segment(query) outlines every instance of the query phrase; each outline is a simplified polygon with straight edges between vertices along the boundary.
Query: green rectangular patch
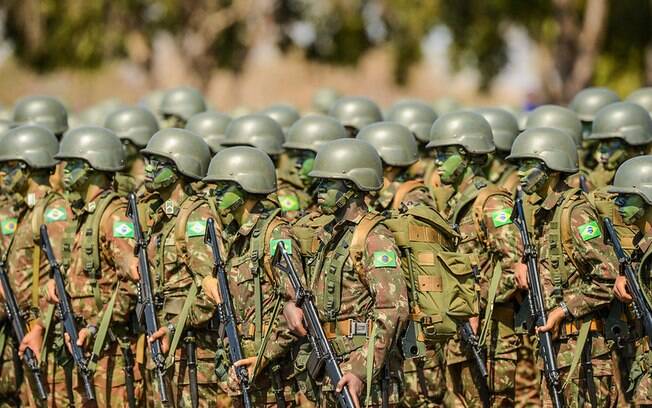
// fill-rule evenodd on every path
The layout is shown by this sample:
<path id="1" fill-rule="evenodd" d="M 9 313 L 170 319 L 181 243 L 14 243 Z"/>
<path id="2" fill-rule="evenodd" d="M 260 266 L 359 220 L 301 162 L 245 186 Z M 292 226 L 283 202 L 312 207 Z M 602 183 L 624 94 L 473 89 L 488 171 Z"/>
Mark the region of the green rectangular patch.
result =
<path id="1" fill-rule="evenodd" d="M 14 234 L 15 231 L 17 226 L 17 218 L 13 217 L 9 218 L 7 218 L 0 221 L 0 229 L 3 235 L 5 235 L 5 236 Z"/>
<path id="2" fill-rule="evenodd" d="M 287 254 L 292 254 L 292 240 L 290 239 L 271 239 L 270 242 L 270 248 L 271 256 L 274 256 L 279 242 L 282 242 L 285 250 Z"/>
<path id="3" fill-rule="evenodd" d="M 599 226 L 596 221 L 591 221 L 585 224 L 584 224 L 579 227 L 579 231 L 580 235 L 584 241 L 587 241 L 601 236 L 601 231 Z"/>
<path id="4" fill-rule="evenodd" d="M 128 221 L 114 221 L 113 228 L 113 238 L 134 238 L 134 227 L 132 222 Z"/>
<path id="5" fill-rule="evenodd" d="M 67 214 L 65 208 L 61 207 L 51 208 L 47 209 L 44 215 L 45 222 L 46 224 L 59 221 L 63 221 L 67 219 Z"/>
<path id="6" fill-rule="evenodd" d="M 395 252 L 390 250 L 391 251 L 375 251 L 373 254 L 373 261 L 374 267 L 397 267 L 397 256 Z"/>
<path id="7" fill-rule="evenodd" d="M 494 227 L 497 228 L 512 223 L 511 218 L 512 210 L 511 208 L 507 208 L 502 210 L 494 211 L 491 215 Z"/>
<path id="8" fill-rule="evenodd" d="M 286 212 L 291 211 L 298 211 L 300 208 L 299 198 L 294 195 L 279 195 L 278 198 L 282 211 Z"/>
<path id="9" fill-rule="evenodd" d="M 196 221 L 189 221 L 186 226 L 186 233 L 187 237 L 205 236 L 206 226 L 206 220 L 200 220 Z"/>

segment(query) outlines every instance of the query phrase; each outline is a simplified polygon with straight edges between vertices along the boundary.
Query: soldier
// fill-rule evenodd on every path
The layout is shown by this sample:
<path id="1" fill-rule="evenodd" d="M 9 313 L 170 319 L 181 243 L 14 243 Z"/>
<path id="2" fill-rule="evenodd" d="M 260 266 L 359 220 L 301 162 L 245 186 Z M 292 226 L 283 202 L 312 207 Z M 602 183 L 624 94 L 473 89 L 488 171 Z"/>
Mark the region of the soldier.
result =
<path id="1" fill-rule="evenodd" d="M 347 137 L 346 131 L 342 125 L 331 117 L 320 115 L 308 115 L 294 123 L 290 128 L 283 146 L 286 150 L 286 154 L 281 155 L 277 171 L 279 181 L 277 195 L 283 214 L 288 220 L 295 220 L 301 216 L 303 212 L 314 210 L 315 202 L 314 180 L 308 176 L 312 168 L 318 147 L 330 141 Z"/>
<path id="2" fill-rule="evenodd" d="M 341 362 L 343 377 L 339 384 L 331 384 L 327 378 L 323 380 L 318 398 L 321 406 L 333 406 L 335 399 L 334 391 L 338 392 L 347 386 L 358 406 L 381 406 L 383 392 L 389 397 L 388 405 L 398 404 L 399 381 L 397 377 L 400 360 L 394 357 L 396 340 L 407 317 L 407 292 L 400 268 L 399 253 L 392 234 L 382 223 L 383 219 L 380 215 L 367 209 L 364 197 L 371 191 L 378 191 L 382 186 L 382 163 L 374 148 L 362 140 L 338 139 L 320 147 L 310 176 L 320 179 L 317 198 L 323 214 L 313 213 L 299 220 L 294 227 L 305 257 L 306 282 L 316 296 L 316 304 L 325 332 Z M 306 334 L 300 310 L 291 301 L 284 309 L 291 329 L 301 336 Z"/>
<path id="3" fill-rule="evenodd" d="M 577 146 L 567 134 L 553 128 L 531 128 L 517 137 L 508 160 L 518 161 L 523 191 L 528 194 L 529 220 L 533 241 L 538 249 L 538 267 L 542 282 L 547 319 L 545 325 L 537 328 L 538 332 L 550 331 L 553 335 L 557 364 L 563 385 L 563 397 L 570 406 L 582 406 L 590 402 L 592 406 L 616 406 L 618 397 L 612 375 L 611 354 L 606 342 L 603 317 L 612 298 L 613 282 L 618 274 L 617 263 L 603 239 L 597 214 L 580 189 L 569 187 L 565 180 L 568 175 L 578 171 Z M 542 394 L 545 406 L 551 406 L 549 392 Z M 583 367 L 579 375 L 575 374 L 576 365 L 581 359 Z M 527 286 L 519 279 L 519 287 Z"/>
<path id="4" fill-rule="evenodd" d="M 313 97 L 312 101 L 312 105 L 314 112 L 320 114 L 327 115 L 332 107 L 340 96 L 338 92 L 332 88 L 325 87 L 317 90 Z"/>
<path id="5" fill-rule="evenodd" d="M 283 143 L 285 139 L 282 129 L 278 123 L 267 116 L 260 114 L 250 114 L 235 119 L 227 126 L 224 140 L 220 143 L 224 146 L 249 146 L 256 147 L 268 154 L 275 163 L 283 151 Z"/>
<path id="6" fill-rule="evenodd" d="M 181 86 L 167 91 L 164 95 L 158 110 L 163 119 L 161 124 L 161 128 L 184 128 L 187 122 L 190 118 L 194 114 L 206 111 L 206 105 L 203 97 L 199 91 L 193 88 L 185 86 Z"/>
<path id="7" fill-rule="evenodd" d="M 201 137 L 184 129 L 163 129 L 155 134 L 142 151 L 146 161 L 145 187 L 151 196 L 141 205 L 146 208 L 144 216 L 148 227 L 146 234 L 149 238 L 148 256 L 152 277 L 154 298 L 159 302 L 157 312 L 160 329 L 149 338 L 150 342 L 161 338 L 163 351 L 167 353 L 166 366 L 173 385 L 174 406 L 191 406 L 191 396 L 196 392 L 202 407 L 214 407 L 226 403 L 214 370 L 216 354 L 220 347 L 215 317 L 215 307 L 201 292 L 202 279 L 212 274 L 211 250 L 204 243 L 206 221 L 214 215 L 205 199 L 192 187 L 192 183 L 203 178 L 206 174 L 210 160 L 210 149 Z M 196 377 L 190 375 L 188 364 L 193 358 L 188 352 L 194 344 L 196 351 Z M 157 390 L 158 384 L 151 384 L 153 390 Z M 150 371 L 150 378 L 157 377 Z"/>
<path id="8" fill-rule="evenodd" d="M 126 154 L 126 171 L 117 173 L 114 178 L 116 183 L 116 192 L 121 195 L 126 195 L 130 192 L 142 192 L 144 180 L 144 160 L 140 154 L 139 150 L 146 146 L 153 134 L 159 130 L 156 118 L 151 112 L 144 108 L 138 107 L 126 107 L 108 116 L 104 124 L 104 127 L 114 132 L 121 140 Z"/>
<path id="9" fill-rule="evenodd" d="M 480 337 L 480 344 L 486 342 L 488 353 L 488 379 L 491 395 L 490 402 L 483 390 L 484 385 L 477 380 L 476 369 L 462 346 L 459 337 L 448 342 L 446 363 L 447 367 L 446 378 L 448 389 L 446 404 L 466 404 L 465 406 L 479 406 L 483 400 L 497 406 L 512 406 L 514 402 L 515 371 L 517 352 L 520 342 L 514 330 L 514 310 L 518 308 L 516 281 L 516 274 L 525 272 L 520 260 L 522 251 L 518 232 L 510 220 L 512 206 L 511 193 L 494 186 L 485 178 L 482 170 L 489 156 L 495 149 L 490 125 L 480 114 L 460 111 L 441 116 L 432 126 L 428 148 L 435 148 L 435 158 L 441 182 L 452 187 L 454 193 L 448 200 L 443 213 L 451 224 L 458 225 L 461 236 L 458 252 L 469 254 L 476 260 L 473 266 L 480 288 L 480 304 L 483 315 L 481 330 L 476 318 L 470 322 Z"/>
<path id="10" fill-rule="evenodd" d="M 40 287 L 46 283 L 48 277 L 45 258 L 41 256 L 38 238 L 38 227 L 33 227 L 45 219 L 44 208 L 53 198 L 49 177 L 56 165 L 55 155 L 58 149 L 58 142 L 53 133 L 41 126 L 24 125 L 7 132 L 0 140 L 0 172 L 2 176 L 2 189 L 13 196 L 11 212 L 0 220 L 3 245 L 1 257 L 6 269 L 23 318 L 27 325 L 38 318 L 41 305 Z M 18 354 L 18 345 L 14 342 L 23 340 L 14 338 L 10 324 L 3 321 L 0 331 L 2 362 L 2 377 L 0 377 L 0 406 L 19 406 L 21 397 L 25 402 L 35 403 L 30 387 L 24 380 L 24 373 L 29 373 L 14 356 Z M 22 385 L 22 397 L 17 392 Z M 32 381 L 28 374 L 27 381 Z M 35 354 L 41 353 L 39 348 Z M 8 341 L 9 337 L 15 341 Z"/>
<path id="11" fill-rule="evenodd" d="M 650 303 L 650 255 L 652 251 L 652 179 L 652 156 L 647 155 L 629 159 L 618 168 L 615 175 L 613 186 L 607 187 L 610 193 L 618 194 L 614 201 L 619 213 L 626 224 L 633 226 L 638 230 L 633 242 L 633 250 L 631 254 L 633 265 L 637 270 L 639 279 L 639 284 L 645 292 L 646 302 Z M 635 325 L 633 338 L 635 339 L 636 355 L 629 371 L 629 387 L 628 392 L 632 392 L 631 402 L 636 406 L 647 406 L 652 404 L 652 368 L 649 363 L 652 351 L 648 347 L 649 339 L 642 330 L 641 325 Z M 614 293 L 621 301 L 629 303 L 633 300 L 631 295 L 628 291 L 625 276 L 619 275 L 614 286 Z M 624 239 L 623 246 L 628 246 Z"/>
<path id="12" fill-rule="evenodd" d="M 490 163 L 487 172 L 488 180 L 492 183 L 503 188 L 508 191 L 515 192 L 516 188 L 519 183 L 519 179 L 514 165 L 504 159 L 509 155 L 513 141 L 517 137 L 520 132 L 516 118 L 511 113 L 504 109 L 498 108 L 481 108 L 474 111 L 484 117 L 490 125 L 496 150 Z"/>
<path id="13" fill-rule="evenodd" d="M 597 112 L 604 107 L 612 103 L 619 102 L 620 98 L 617 94 L 608 88 L 598 87 L 590 87 L 582 90 L 574 96 L 569 105 L 570 109 L 576 112 L 582 124 L 582 135 L 584 140 L 591 132 L 591 127 Z"/>
<path id="14" fill-rule="evenodd" d="M 421 101 L 415 100 L 403 100 L 394 104 L 386 114 L 386 120 L 399 123 L 408 128 L 415 136 L 419 149 L 419 160 L 412 165 L 409 171 L 413 177 L 423 179 L 427 169 L 431 166 L 433 161 L 425 147 L 429 140 L 429 133 L 433 123 L 437 119 L 437 115 L 431 106 Z"/>
<path id="15" fill-rule="evenodd" d="M 381 121 L 383 117 L 379 107 L 371 99 L 364 97 L 354 97 L 352 96 L 339 98 L 332 107 L 328 114 L 336 119 L 346 128 L 349 133 L 350 137 L 354 137 L 361 128 L 369 124 L 376 122 Z"/>
<path id="16" fill-rule="evenodd" d="M 195 114 L 188 120 L 185 129 L 190 131 L 202 137 L 209 146 L 213 155 L 225 148 L 220 143 L 224 140 L 226 130 L 231 121 L 231 117 L 226 114 L 210 111 Z"/>
<path id="17" fill-rule="evenodd" d="M 13 114 L 13 122 L 19 125 L 25 124 L 40 125 L 50 130 L 59 140 L 68 128 L 68 115 L 65 107 L 58 99 L 48 96 L 30 96 L 21 99 L 16 103 Z"/>
<path id="18" fill-rule="evenodd" d="M 274 104 L 261 111 L 260 113 L 269 117 L 278 123 L 282 128 L 284 133 L 287 134 L 288 129 L 297 121 L 299 120 L 301 116 L 299 112 L 292 105 L 286 104 Z"/>
<path id="19" fill-rule="evenodd" d="M 628 103 L 629 102 L 635 103 L 641 106 L 652 115 L 652 87 L 645 87 L 634 91 L 625 99 Z"/>
<path id="20" fill-rule="evenodd" d="M 629 158 L 646 154 L 652 145 L 652 120 L 647 112 L 641 106 L 628 102 L 618 102 L 606 106 L 597 113 L 593 125 L 592 132 L 586 139 L 596 144 L 593 149 L 595 165 L 588 176 L 588 181 L 597 188 L 603 187 L 611 183 L 616 170 L 619 165 Z"/>
<path id="21" fill-rule="evenodd" d="M 244 359 L 232 363 L 236 366 L 247 366 L 251 380 L 253 404 L 258 407 L 281 405 L 277 398 L 282 398 L 286 406 L 294 406 L 294 385 L 288 378 L 293 373 L 292 365 L 286 363 L 296 338 L 289 330 L 279 313 L 289 293 L 284 284 L 285 279 L 271 266 L 277 243 L 282 242 L 293 260 L 299 274 L 303 275 L 299 247 L 287 223 L 280 218 L 280 209 L 265 197 L 276 190 L 275 170 L 271 159 L 261 150 L 246 146 L 226 148 L 212 159 L 205 181 L 214 188 L 217 212 L 224 222 L 228 222 L 223 231 L 230 249 L 224 253 L 230 293 L 237 319 Z M 217 303 L 221 303 L 216 278 L 210 277 L 204 280 L 205 292 Z M 235 383 L 230 385 L 235 397 L 240 393 Z M 240 398 L 234 398 L 234 405 L 241 406 Z M 228 361 L 220 361 L 227 368 L 232 364 Z"/>

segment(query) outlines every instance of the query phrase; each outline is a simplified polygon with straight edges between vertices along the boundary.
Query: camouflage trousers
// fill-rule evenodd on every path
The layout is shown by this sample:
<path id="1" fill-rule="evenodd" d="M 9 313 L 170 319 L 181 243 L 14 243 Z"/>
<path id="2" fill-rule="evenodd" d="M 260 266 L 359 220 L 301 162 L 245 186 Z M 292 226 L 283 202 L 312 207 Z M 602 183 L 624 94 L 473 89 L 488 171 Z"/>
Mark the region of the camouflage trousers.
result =
<path id="1" fill-rule="evenodd" d="M 21 367 L 15 352 L 15 345 L 8 332 L 4 331 L 9 328 L 5 325 L 2 329 L 2 333 L 0 335 L 5 336 L 5 344 L 2 350 L 0 366 L 1 371 L 0 376 L 0 407 L 15 407 L 21 399 L 20 383 L 25 381 L 21 381 Z"/>
<path id="2" fill-rule="evenodd" d="M 521 345 L 517 351 L 517 356 L 515 380 L 515 407 L 522 408 L 541 407 L 540 387 L 541 382 L 539 369 L 536 366 L 536 349 L 533 343 L 534 339 L 531 335 L 526 333 L 517 335 L 521 338 Z"/>
<path id="3" fill-rule="evenodd" d="M 445 374 L 444 376 L 445 365 L 443 351 L 440 346 L 435 350 L 427 350 L 425 356 L 421 358 L 405 360 L 403 367 L 403 378 L 404 393 L 400 403 L 404 407 L 422 407 L 431 408 L 439 406 L 443 403 L 443 399 L 445 390 Z"/>
<path id="4" fill-rule="evenodd" d="M 632 406 L 648 406 L 652 405 L 652 353 L 647 343 L 647 336 L 636 341 L 636 352 L 629 374 L 629 391 L 632 395 L 631 402 Z"/>

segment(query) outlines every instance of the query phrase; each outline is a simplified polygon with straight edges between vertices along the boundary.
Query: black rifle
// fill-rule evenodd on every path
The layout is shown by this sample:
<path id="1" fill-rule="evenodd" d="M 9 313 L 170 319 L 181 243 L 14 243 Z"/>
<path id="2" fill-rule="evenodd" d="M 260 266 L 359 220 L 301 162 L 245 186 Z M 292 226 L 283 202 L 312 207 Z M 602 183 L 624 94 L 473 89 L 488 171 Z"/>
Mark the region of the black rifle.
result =
<path id="1" fill-rule="evenodd" d="M 8 319 L 10 322 L 16 340 L 18 345 L 22 341 L 25 335 L 25 325 L 21 315 L 15 295 L 11 287 L 5 267 L 4 262 L 0 262 L 0 284 L 4 293 L 5 307 Z M 26 348 L 22 359 L 32 374 L 34 390 L 36 391 L 36 398 L 42 401 L 47 400 L 47 392 L 39 366 L 39 364 L 32 349 Z"/>
<path id="2" fill-rule="evenodd" d="M 485 360 L 483 354 L 477 335 L 473 331 L 469 322 L 468 321 L 463 323 L 459 327 L 459 332 L 462 343 L 466 345 L 472 356 L 475 363 L 474 365 L 480 375 L 478 387 L 484 408 L 490 406 L 490 393 L 487 385 L 488 373 Z"/>
<path id="3" fill-rule="evenodd" d="M 315 358 L 313 365 L 315 368 L 310 370 L 314 379 L 316 374 L 324 370 L 333 385 L 338 384 L 343 376 L 338 364 L 338 360 L 330 344 L 327 339 L 319 318 L 312 293 L 306 290 L 303 286 L 289 256 L 286 251 L 281 240 L 277 245 L 272 265 L 286 273 L 295 293 L 295 304 L 302 309 L 304 316 L 304 321 Z M 347 386 L 336 397 L 341 408 L 354 408 L 355 406 Z M 282 259 L 286 265 L 280 264 Z"/>
<path id="4" fill-rule="evenodd" d="M 520 187 L 517 191 L 514 210 L 512 213 L 512 221 L 518 229 L 524 248 L 524 260 L 527 265 L 527 272 L 529 289 L 528 292 L 528 302 L 532 321 L 535 327 L 545 326 L 547 318 L 544 302 L 544 297 L 539 275 L 537 260 L 537 253 L 534 246 L 530 241 L 529 233 L 525 219 L 523 204 L 523 193 Z M 560 375 L 555 358 L 555 353 L 550 332 L 542 332 L 538 334 L 540 352 L 543 360 L 544 372 L 550 393 L 551 400 L 555 408 L 560 408 L 565 406 L 560 381 Z"/>
<path id="5" fill-rule="evenodd" d="M 199 404 L 197 369 L 196 348 L 196 344 L 193 331 L 187 330 L 185 340 L 186 344 L 187 362 L 190 387 L 191 404 L 192 408 L 197 408 Z"/>
<path id="6" fill-rule="evenodd" d="M 630 257 L 624 251 L 621 244 L 612 222 L 610 218 L 604 217 L 604 223 L 607 234 L 605 238 L 609 244 L 613 247 L 619 263 L 621 270 L 625 277 L 627 282 L 627 289 L 632 296 L 633 300 L 633 310 L 636 318 L 640 320 L 644 333 L 647 337 L 649 346 L 652 347 L 652 307 L 648 302 L 636 278 L 636 274 L 632 266 Z"/>
<path id="7" fill-rule="evenodd" d="M 134 250 L 138 257 L 138 269 L 140 280 L 138 286 L 138 307 L 137 314 L 140 321 L 144 317 L 147 338 L 159 330 L 156 314 L 156 308 L 154 302 L 149 268 L 146 250 L 148 241 L 143 234 L 140 223 L 137 205 L 136 195 L 133 192 L 128 194 L 128 206 L 126 214 L 128 218 L 132 221 L 134 230 L 135 246 Z M 156 368 L 159 386 L 159 394 L 163 405 L 169 404 L 168 389 L 168 383 L 165 366 L 165 360 L 160 339 L 158 339 L 150 343 L 151 356 Z"/>
<path id="8" fill-rule="evenodd" d="M 73 360 L 83 384 L 85 396 L 88 401 L 95 400 L 92 375 L 88 367 L 87 362 L 81 347 L 77 345 L 78 337 L 78 333 L 75 320 L 65 287 L 64 279 L 52 248 L 47 229 L 45 225 L 41 225 L 40 230 L 40 235 L 41 245 L 50 266 L 55 284 L 57 295 L 59 299 L 58 306 L 63 325 L 64 333 L 68 334 L 70 342 L 70 349 Z"/>
<path id="9" fill-rule="evenodd" d="M 224 326 L 229 345 L 229 355 L 232 363 L 243 359 L 243 356 L 239 337 L 237 329 L 237 324 L 231 297 L 228 287 L 227 275 L 221 257 L 213 218 L 207 219 L 207 226 L 205 236 L 205 243 L 211 247 L 213 258 L 213 267 L 218 283 L 222 303 L 218 305 L 218 313 L 220 321 Z M 251 386 L 246 366 L 234 367 L 236 375 L 238 379 L 244 407 L 249 408 L 253 406 L 251 401 L 250 392 Z"/>

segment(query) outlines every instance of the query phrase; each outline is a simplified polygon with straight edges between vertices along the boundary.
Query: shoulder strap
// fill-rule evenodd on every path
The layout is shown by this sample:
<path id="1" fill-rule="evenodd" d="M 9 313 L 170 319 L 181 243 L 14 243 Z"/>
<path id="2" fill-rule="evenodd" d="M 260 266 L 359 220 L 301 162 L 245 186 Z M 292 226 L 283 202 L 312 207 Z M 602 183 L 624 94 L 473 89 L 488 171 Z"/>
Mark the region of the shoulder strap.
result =
<path id="1" fill-rule="evenodd" d="M 551 222 L 548 236 L 548 240 L 550 248 L 550 271 L 554 287 L 553 294 L 558 301 L 563 300 L 563 285 L 568 279 L 568 270 L 565 257 L 567 256 L 572 260 L 572 245 L 569 248 L 568 244 L 572 244 L 569 228 L 570 228 L 570 218 L 571 210 L 582 191 L 577 188 L 573 188 L 564 194 L 562 203 L 556 208 Z"/>
<path id="2" fill-rule="evenodd" d="M 416 179 L 414 180 L 410 180 L 402 183 L 398 188 L 394 196 L 393 201 L 391 207 L 393 209 L 399 209 L 406 195 L 410 192 L 416 189 L 421 187 L 425 187 L 422 180 Z"/>
<path id="3" fill-rule="evenodd" d="M 364 217 L 355 228 L 353 233 L 349 250 L 351 258 L 357 271 L 362 271 L 362 261 L 367 237 L 374 227 L 384 220 L 383 216 L 377 213 L 373 213 L 369 212 Z"/>
<path id="4" fill-rule="evenodd" d="M 181 260 L 187 265 L 188 263 L 188 251 L 186 231 L 188 220 L 191 214 L 204 203 L 199 196 L 189 196 L 181 204 L 176 218 L 174 236 L 178 254 Z"/>
<path id="5" fill-rule="evenodd" d="M 31 223 L 33 244 L 32 267 L 32 276 L 31 293 L 32 307 L 37 308 L 39 307 L 40 284 L 41 260 L 40 227 L 44 222 L 44 218 L 45 208 L 58 196 L 51 193 L 38 202 L 33 209 Z"/>
<path id="6" fill-rule="evenodd" d="M 490 198 L 497 195 L 501 195 L 507 198 L 511 198 L 508 192 L 500 188 L 490 184 L 489 186 L 482 188 L 477 195 L 472 207 L 472 217 L 479 240 L 484 244 L 488 244 L 487 230 L 484 221 L 484 208 L 487 201 Z"/>
<path id="7" fill-rule="evenodd" d="M 480 184 L 472 183 L 466 190 L 462 195 L 454 210 L 452 215 L 451 222 L 456 223 L 458 219 L 460 212 L 471 202 L 475 200 L 481 189 L 485 188 L 486 184 L 484 185 Z"/>

